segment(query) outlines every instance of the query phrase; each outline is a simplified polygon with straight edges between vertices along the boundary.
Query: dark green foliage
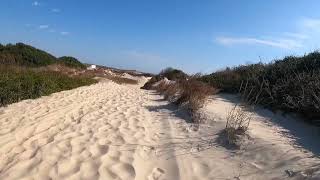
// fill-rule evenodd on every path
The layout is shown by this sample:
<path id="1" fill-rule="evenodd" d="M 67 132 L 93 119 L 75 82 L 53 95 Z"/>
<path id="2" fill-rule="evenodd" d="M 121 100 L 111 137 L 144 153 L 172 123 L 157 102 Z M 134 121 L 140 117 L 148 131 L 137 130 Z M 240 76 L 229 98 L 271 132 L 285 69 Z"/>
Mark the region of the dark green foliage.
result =
<path id="1" fill-rule="evenodd" d="M 171 68 L 167 68 L 163 70 L 159 73 L 160 74 L 154 76 L 146 83 L 145 83 L 143 87 L 140 88 L 150 90 L 152 87 L 152 83 L 153 85 L 156 81 L 157 82 L 166 77 L 169 80 L 184 80 L 188 78 L 188 75 L 183 72 L 183 71 Z"/>
<path id="2" fill-rule="evenodd" d="M 152 89 L 152 85 L 157 82 L 161 80 L 160 76 L 156 75 L 158 76 L 154 76 L 144 84 L 141 88 L 141 89 L 145 89 L 148 90 Z"/>
<path id="3" fill-rule="evenodd" d="M 28 45 L 26 45 L 22 43 L 18 43 L 14 45 L 8 44 L 4 46 L 0 46 L 0 64 L 15 65 L 31 66 L 34 67 L 43 66 L 55 63 L 56 62 L 56 58 L 50 54 L 44 51 L 40 50 Z"/>
<path id="4" fill-rule="evenodd" d="M 45 66 L 57 63 L 73 68 L 85 68 L 86 66 L 76 59 L 77 58 L 65 56 L 61 57 L 58 59 L 52 55 L 44 51 L 40 50 L 28 45 L 22 43 L 18 43 L 14 45 L 8 44 L 4 46 L 0 44 L 0 63 L 3 65 L 14 65 L 30 67 L 36 67 Z"/>
<path id="5" fill-rule="evenodd" d="M 62 57 L 61 57 L 58 59 L 59 63 L 60 63 L 66 66 L 73 68 L 79 68 L 83 69 L 87 67 L 86 66 L 80 62 L 80 61 L 73 57 L 68 56 L 64 56 Z"/>
<path id="6" fill-rule="evenodd" d="M 158 76 L 163 77 L 165 77 L 169 80 L 178 80 L 185 79 L 189 76 L 182 71 L 177 69 L 172 68 L 168 67 L 170 68 L 167 68 L 161 71 Z"/>
<path id="7" fill-rule="evenodd" d="M 91 84 L 97 82 L 89 77 L 69 77 L 65 75 L 58 72 L 42 71 L 34 71 L 26 68 L 7 66 L 0 66 L 0 107 L 12 103 L 17 102 L 24 99 L 31 99 L 39 97 L 44 95 L 48 95 L 52 93 L 71 89 L 82 86 Z"/>
<path id="8" fill-rule="evenodd" d="M 292 56 L 286 57 L 282 60 L 277 60 L 268 64 L 264 64 L 260 63 L 256 64 L 239 66 L 231 69 L 230 68 L 202 77 L 202 80 L 209 83 L 213 86 L 219 88 L 223 91 L 230 92 L 240 92 L 243 98 L 251 104 L 260 104 L 275 109 L 281 109 L 287 111 L 300 113 L 312 119 L 316 118 L 320 118 L 320 52 L 314 52 L 301 57 L 296 57 Z"/>
<path id="9" fill-rule="evenodd" d="M 232 68 L 227 68 L 224 70 L 213 73 L 212 74 L 203 76 L 201 79 L 206 82 L 217 88 L 221 89 L 223 92 L 236 93 L 239 91 L 240 86 L 243 81 L 247 79 L 247 77 L 257 74 L 260 74 L 262 70 L 264 67 L 264 65 L 260 63 L 256 64 L 248 65 L 243 65 Z"/>

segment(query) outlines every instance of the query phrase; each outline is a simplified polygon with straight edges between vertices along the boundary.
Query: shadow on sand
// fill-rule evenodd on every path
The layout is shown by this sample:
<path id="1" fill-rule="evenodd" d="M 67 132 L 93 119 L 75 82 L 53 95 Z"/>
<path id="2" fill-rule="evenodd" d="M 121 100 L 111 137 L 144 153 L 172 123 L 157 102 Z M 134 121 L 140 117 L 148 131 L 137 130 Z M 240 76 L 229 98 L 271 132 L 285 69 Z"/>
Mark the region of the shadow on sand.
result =
<path id="1" fill-rule="evenodd" d="M 269 110 L 259 106 L 257 106 L 254 111 L 259 117 L 262 121 L 271 126 L 274 124 L 280 127 L 280 133 L 289 138 L 293 140 L 294 145 L 299 146 L 297 147 L 302 147 L 310 151 L 314 154 L 318 156 L 320 155 L 320 141 L 318 140 L 320 135 L 320 127 L 315 126 L 308 123 L 302 118 L 294 117 L 289 114 L 284 115 L 279 113 L 275 113 Z M 218 95 L 229 102 L 235 103 L 239 103 L 239 99 L 235 95 L 225 94 Z"/>
<path id="2" fill-rule="evenodd" d="M 180 108 L 176 105 L 172 103 L 166 103 L 166 104 L 154 106 L 146 106 L 147 109 L 152 112 L 162 112 L 166 111 L 173 115 L 174 116 L 178 118 L 180 118 L 184 120 L 188 123 L 192 123 L 192 120 L 189 113 L 184 108 Z M 153 101 L 159 102 L 166 101 L 166 100 L 162 98 L 160 99 L 154 99 Z"/>

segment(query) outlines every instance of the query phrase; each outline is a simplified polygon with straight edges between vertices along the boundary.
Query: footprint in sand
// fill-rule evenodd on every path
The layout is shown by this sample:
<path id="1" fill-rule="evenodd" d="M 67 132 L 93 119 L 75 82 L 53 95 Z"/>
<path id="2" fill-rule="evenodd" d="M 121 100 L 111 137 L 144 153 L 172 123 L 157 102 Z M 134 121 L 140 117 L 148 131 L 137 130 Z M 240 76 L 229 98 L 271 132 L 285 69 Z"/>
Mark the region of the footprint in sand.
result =
<path id="1" fill-rule="evenodd" d="M 141 146 L 137 148 L 139 149 L 138 150 L 139 156 L 145 160 L 149 159 L 153 152 L 154 154 L 155 152 L 155 148 L 151 146 Z"/>
<path id="2" fill-rule="evenodd" d="M 160 180 L 160 179 L 165 173 L 165 171 L 163 169 L 159 168 L 154 168 L 152 172 L 148 177 L 148 180 Z"/>

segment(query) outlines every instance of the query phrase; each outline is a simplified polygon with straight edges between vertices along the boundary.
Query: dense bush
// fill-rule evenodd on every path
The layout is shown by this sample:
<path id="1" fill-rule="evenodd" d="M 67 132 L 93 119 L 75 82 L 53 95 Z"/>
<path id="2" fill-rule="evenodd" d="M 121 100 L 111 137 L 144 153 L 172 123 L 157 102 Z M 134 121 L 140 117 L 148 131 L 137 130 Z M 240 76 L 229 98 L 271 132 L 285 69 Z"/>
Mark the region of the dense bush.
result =
<path id="1" fill-rule="evenodd" d="M 29 45 L 28 45 L 21 43 L 14 44 L 16 45 L 10 44 L 4 45 L 0 45 L 0 64 L 5 65 L 14 65 L 18 66 L 35 67 L 45 66 L 53 64 L 59 64 L 64 65 L 68 67 L 75 68 L 83 68 L 87 67 L 75 58 L 67 56 L 63 56 L 58 59 L 54 56 L 44 51 L 35 48 Z"/>
<path id="2" fill-rule="evenodd" d="M 9 44 L 2 46 L 0 46 L 0 63 L 2 64 L 13 65 L 34 66 L 34 67 L 43 66 L 55 63 L 56 62 L 56 58 L 52 55 L 44 51 L 40 50 L 28 45 L 21 43 L 14 44 L 16 45 Z"/>
<path id="3" fill-rule="evenodd" d="M 280 60 L 276 60 L 268 64 L 263 64 L 261 63 L 249 65 L 244 65 L 213 73 L 202 77 L 202 80 L 226 92 L 240 92 L 243 98 L 251 104 L 261 104 L 274 109 L 281 109 L 287 111 L 301 113 L 312 119 L 316 118 L 320 118 L 320 52 L 314 52 L 301 57 L 290 56 Z"/>
<path id="4" fill-rule="evenodd" d="M 59 63 L 60 63 L 66 66 L 73 68 L 79 68 L 83 69 L 87 67 L 86 66 L 80 62 L 80 61 L 73 57 L 68 56 L 64 56 L 62 57 L 61 57 L 58 59 Z"/>
<path id="5" fill-rule="evenodd" d="M 163 70 L 157 75 L 153 76 L 147 83 L 145 83 L 143 87 L 140 88 L 149 90 L 152 89 L 152 84 L 153 84 L 159 81 L 165 77 L 169 80 L 176 80 L 187 79 L 188 77 L 189 76 L 182 71 L 177 69 L 171 68 L 170 67 Z"/>
<path id="6" fill-rule="evenodd" d="M 163 77 L 161 78 L 165 77 L 169 80 L 180 80 L 188 78 L 188 75 L 182 71 L 177 69 L 171 68 L 169 68 L 171 67 L 167 68 L 161 71 L 158 76 Z"/>
<path id="7" fill-rule="evenodd" d="M 60 91 L 67 90 L 81 86 L 87 85 L 97 82 L 89 77 L 69 77 L 66 75 L 57 72 L 43 71 L 34 71 L 30 69 L 20 67 L 6 66 L 1 65 L 0 68 L 0 107 L 12 103 L 17 102 L 24 99 L 31 99 L 39 97 L 44 95 L 48 95 L 52 93 Z"/>
<path id="8" fill-rule="evenodd" d="M 157 82 L 161 80 L 160 76 L 156 75 L 158 76 L 154 76 L 144 84 L 141 88 L 142 89 L 151 90 L 152 89 L 152 85 Z"/>

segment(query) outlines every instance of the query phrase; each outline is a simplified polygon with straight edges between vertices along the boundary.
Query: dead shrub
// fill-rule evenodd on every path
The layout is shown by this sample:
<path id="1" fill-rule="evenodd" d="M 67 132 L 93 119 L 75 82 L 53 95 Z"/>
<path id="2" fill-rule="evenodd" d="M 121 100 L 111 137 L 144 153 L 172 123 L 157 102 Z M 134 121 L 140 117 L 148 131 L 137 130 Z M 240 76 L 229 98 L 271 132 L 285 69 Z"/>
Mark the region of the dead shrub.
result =
<path id="1" fill-rule="evenodd" d="M 230 145 L 238 145 L 238 141 L 241 137 L 243 134 L 244 136 L 247 131 L 249 126 L 252 118 L 252 114 L 250 112 L 246 111 L 237 105 L 236 105 L 228 112 L 227 117 L 227 121 L 226 125 L 225 130 L 227 136 L 227 140 Z"/>
<path id="2" fill-rule="evenodd" d="M 165 81 L 160 81 L 158 84 L 153 87 L 155 90 L 156 90 L 160 93 L 162 93 L 167 89 L 168 85 Z"/>
<path id="3" fill-rule="evenodd" d="M 202 117 L 197 111 L 203 107 L 209 95 L 217 93 L 217 89 L 214 88 L 205 83 L 198 80 L 199 75 L 195 75 L 188 79 L 182 79 L 175 81 L 171 81 L 165 78 L 160 81 L 153 83 L 153 89 L 164 95 L 164 98 L 170 102 L 177 104 L 177 105 L 185 107 L 190 113 L 194 122 L 200 122 L 199 118 Z"/>
<path id="4" fill-rule="evenodd" d="M 184 80 L 179 82 L 179 87 L 180 85 L 181 92 L 180 96 L 176 102 L 178 104 L 183 105 L 187 105 L 189 110 L 192 111 L 196 111 L 202 107 L 207 99 L 209 95 L 213 94 L 215 92 L 214 88 L 202 82 L 198 81 L 194 79 L 189 79 L 191 80 Z"/>
<path id="5" fill-rule="evenodd" d="M 179 97 L 181 89 L 180 91 L 180 89 L 179 84 L 175 83 L 172 83 L 168 85 L 166 89 L 163 93 L 164 94 L 164 98 L 171 102 L 175 102 Z"/>

